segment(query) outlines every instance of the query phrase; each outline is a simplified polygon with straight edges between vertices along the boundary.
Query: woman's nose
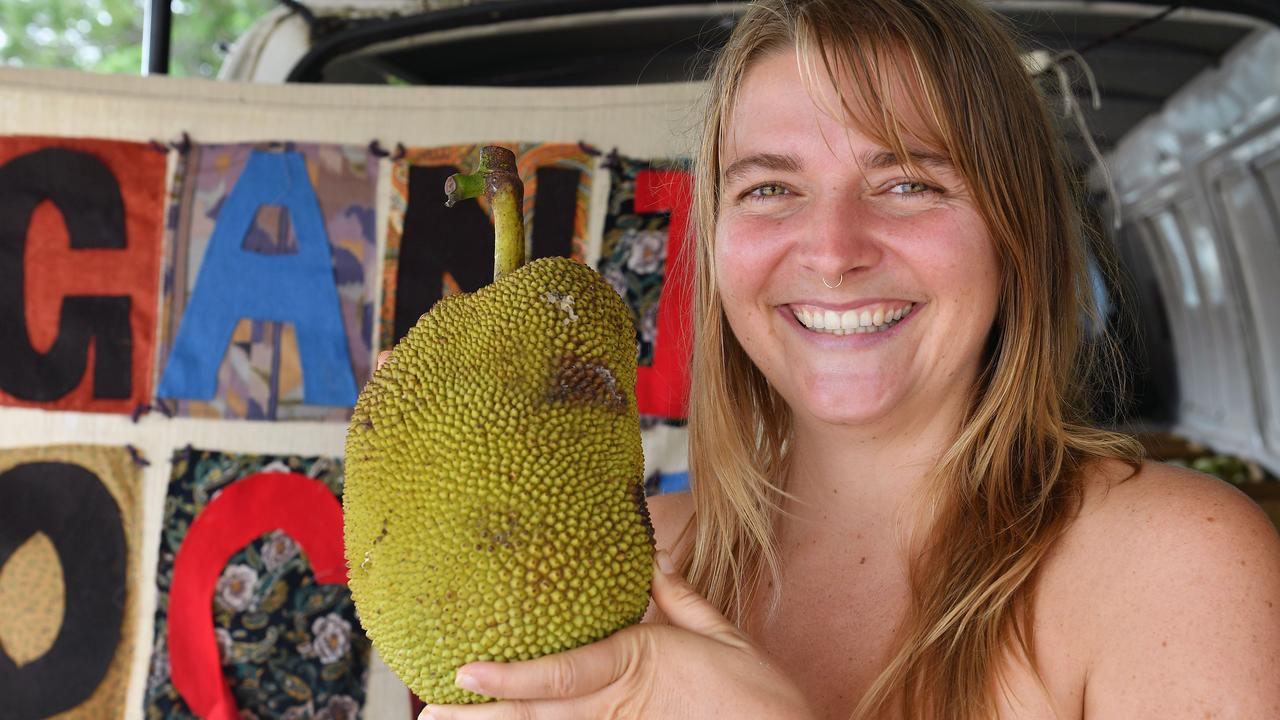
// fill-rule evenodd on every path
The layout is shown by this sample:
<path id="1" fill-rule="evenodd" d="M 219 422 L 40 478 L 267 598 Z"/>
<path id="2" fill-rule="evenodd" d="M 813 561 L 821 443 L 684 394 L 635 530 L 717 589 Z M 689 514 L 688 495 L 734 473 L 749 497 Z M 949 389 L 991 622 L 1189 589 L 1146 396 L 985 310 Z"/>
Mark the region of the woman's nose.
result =
<path id="1" fill-rule="evenodd" d="M 842 276 L 848 281 L 848 274 L 877 265 L 883 257 L 883 248 L 873 219 L 857 198 L 833 197 L 814 204 L 806 238 L 802 242 L 802 265 L 822 277 L 831 279 L 830 283 L 837 283 L 836 278 Z"/>

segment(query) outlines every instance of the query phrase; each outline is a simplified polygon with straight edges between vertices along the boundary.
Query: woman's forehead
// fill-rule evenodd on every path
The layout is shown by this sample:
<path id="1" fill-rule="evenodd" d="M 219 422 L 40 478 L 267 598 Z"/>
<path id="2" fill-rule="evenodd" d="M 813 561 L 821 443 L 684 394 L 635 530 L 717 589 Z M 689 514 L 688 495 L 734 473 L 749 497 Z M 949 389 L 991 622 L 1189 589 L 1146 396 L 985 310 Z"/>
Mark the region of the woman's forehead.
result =
<path id="1" fill-rule="evenodd" d="M 723 123 L 719 141 L 722 172 L 735 160 L 733 156 L 788 144 L 796 134 L 819 134 L 827 144 L 852 144 L 861 155 L 867 144 L 894 151 L 904 150 L 927 164 L 950 156 L 937 123 L 928 120 L 928 102 L 909 56 L 902 51 L 889 55 L 896 63 L 893 67 L 871 68 L 876 77 L 866 77 L 867 73 L 848 70 L 846 61 L 828 63 L 801 55 L 791 46 L 763 55 L 747 68 Z"/>

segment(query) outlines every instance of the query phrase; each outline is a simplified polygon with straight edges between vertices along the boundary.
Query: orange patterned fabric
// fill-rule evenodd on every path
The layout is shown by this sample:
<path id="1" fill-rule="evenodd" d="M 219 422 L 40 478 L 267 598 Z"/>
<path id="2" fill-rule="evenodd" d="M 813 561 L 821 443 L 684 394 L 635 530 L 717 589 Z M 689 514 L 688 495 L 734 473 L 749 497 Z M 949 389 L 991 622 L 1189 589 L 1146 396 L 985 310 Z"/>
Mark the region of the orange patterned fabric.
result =
<path id="1" fill-rule="evenodd" d="M 129 413 L 150 398 L 165 188 L 166 156 L 146 144 L 102 140 L 31 137 L 0 137 L 0 176 L 4 176 L 4 191 L 0 193 L 0 214 L 12 232 L 25 222 L 25 243 L 18 234 L 6 235 L 0 246 L 0 281 L 23 291 L 13 299 L 22 309 L 32 354 L 14 346 L 25 342 L 21 336 L 0 350 L 0 405 L 32 406 L 50 409 Z M 101 315 L 76 313 L 74 297 L 125 298 L 119 323 L 106 323 Z M 123 247 L 73 248 L 68 227 L 88 228 L 87 236 L 123 236 Z M 50 349 L 78 334 L 94 338 L 58 355 L 57 369 L 49 371 Z M 107 372 L 111 384 L 95 381 L 95 370 Z M 110 206 L 123 200 L 123 218 Z M 85 166 L 105 170 L 91 175 L 83 172 Z M 105 357 L 119 360 L 99 369 Z"/>

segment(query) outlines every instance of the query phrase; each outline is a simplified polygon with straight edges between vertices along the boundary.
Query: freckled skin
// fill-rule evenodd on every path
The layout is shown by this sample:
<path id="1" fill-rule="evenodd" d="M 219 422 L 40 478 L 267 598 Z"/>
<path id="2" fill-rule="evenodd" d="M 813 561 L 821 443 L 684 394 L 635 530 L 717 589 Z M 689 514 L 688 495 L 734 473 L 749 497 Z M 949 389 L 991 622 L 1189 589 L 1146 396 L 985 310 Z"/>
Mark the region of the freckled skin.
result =
<path id="1" fill-rule="evenodd" d="M 420 320 L 369 382 L 356 405 L 346 442 L 345 539 L 351 589 L 360 620 L 383 659 L 419 697 L 437 704 L 480 702 L 487 699 L 454 687 L 455 669 L 470 661 L 527 659 L 591 643 L 639 620 L 646 609 L 652 573 L 653 541 L 642 489 L 643 462 L 635 395 L 636 363 L 634 326 L 618 294 L 591 269 L 563 258 L 532 262 L 474 294 L 446 297 Z"/>

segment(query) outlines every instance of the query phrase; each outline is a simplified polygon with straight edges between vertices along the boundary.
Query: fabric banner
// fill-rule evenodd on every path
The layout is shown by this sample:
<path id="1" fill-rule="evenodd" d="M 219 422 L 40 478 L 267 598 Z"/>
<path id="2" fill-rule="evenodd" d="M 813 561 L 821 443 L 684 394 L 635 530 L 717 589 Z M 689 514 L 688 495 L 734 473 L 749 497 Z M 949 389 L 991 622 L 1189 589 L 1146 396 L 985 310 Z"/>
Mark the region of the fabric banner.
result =
<path id="1" fill-rule="evenodd" d="M 472 292 L 493 280 L 494 239 L 488 204 L 484 198 L 449 208 L 444 207 L 444 181 L 455 172 L 469 172 L 478 165 L 480 148 L 491 143 L 514 149 L 523 186 L 526 244 L 530 259 L 563 255 L 583 262 L 590 201 L 593 157 L 578 145 L 498 142 L 431 148 L 411 148 L 392 167 L 392 194 L 387 247 L 384 260 L 380 348 L 389 350 L 439 298 L 459 292 Z"/>
<path id="2" fill-rule="evenodd" d="M 280 536 L 265 537 L 295 520 L 288 518 L 240 543 L 239 534 L 256 528 L 252 501 L 233 523 L 221 520 L 240 498 L 270 497 L 259 481 L 194 484 L 194 470 L 183 479 L 191 499 L 180 502 L 168 456 L 186 443 L 238 453 L 269 453 L 292 470 L 271 484 L 310 493 L 292 474 L 310 473 L 290 458 L 340 458 L 348 408 L 378 345 L 395 339 L 395 287 L 466 289 L 465 272 L 447 264 L 427 282 L 410 249 L 406 271 L 398 273 L 400 238 L 435 221 L 405 210 L 440 204 L 442 177 L 419 180 L 434 164 L 469 169 L 483 140 L 498 138 L 565 142 L 517 144 L 531 198 L 526 204 L 533 254 L 567 254 L 596 266 L 608 191 L 601 159 L 582 152 L 578 140 L 640 158 L 678 157 L 690 138 L 688 124 L 703 87 L 683 84 L 579 88 L 403 88 L 235 83 L 0 67 L 0 129 L 18 137 L 0 139 L 0 311 L 0 399 L 0 444 L 15 447 L 51 444 L 133 445 L 150 460 L 134 501 L 145 506 L 138 536 L 147 546 L 139 592 L 124 599 L 144 615 L 117 630 L 133 642 L 132 666 L 98 685 L 131 694 L 115 703 L 79 698 L 85 716 L 131 720 L 193 715 L 177 687 L 208 676 L 217 684 L 189 686 L 201 707 L 226 707 L 225 686 L 244 717 L 341 716 L 356 705 L 364 718 L 409 718 L 409 692 L 371 650 L 366 671 L 353 664 L 339 682 L 368 673 L 364 688 L 322 690 L 326 663 L 304 657 L 302 648 L 340 649 L 344 626 L 309 608 L 307 598 L 337 589 L 333 568 L 309 569 L 284 581 L 291 594 L 277 608 L 264 558 L 289 554 Z M 34 599 L 57 593 L 27 578 L 32 557 L 46 564 L 58 545 L 35 536 L 0 563 L 0 665 L 16 657 L 23 672 L 35 667 L 51 626 L 9 611 L 15 586 Z M 8 190 L 37 178 L 15 159 L 53 145 L 98 158 L 109 172 L 55 170 L 48 188 L 85 190 L 71 199 L 13 200 Z M 197 627 L 199 594 L 208 589 L 203 625 L 182 636 L 175 678 L 167 633 L 155 634 L 150 619 L 171 619 L 175 565 L 185 537 L 220 527 L 206 544 L 218 552 L 182 565 L 196 577 L 177 583 L 179 603 Z M 648 475 L 661 490 L 685 467 L 685 430 L 664 420 L 642 432 Z M 336 301 L 317 301 L 312 240 L 323 225 Z M 228 611 L 212 599 L 225 590 L 233 607 L 247 584 L 241 564 L 258 573 L 259 611 Z M 101 198 L 120 189 L 125 248 L 101 238 L 113 216 Z M 309 568 L 337 542 L 304 550 L 321 527 L 285 532 Z M 60 669 L 54 696 L 76 697 L 87 673 Z M 127 413 L 159 397 L 183 417 L 171 421 L 157 411 L 129 423 Z M 486 216 L 480 251 L 471 258 L 486 283 L 493 267 Z M 95 588 L 102 580 L 80 578 L 73 561 L 60 561 L 65 587 Z M 21 520 L 47 500 L 2 500 L 0 509 Z M 0 668 L 0 717 L 17 707 L 11 677 Z M 427 148 L 375 161 L 366 150 L 375 139 L 383 147 Z M 299 152 L 303 171 L 286 161 L 249 165 L 254 150 L 273 157 Z M 198 305 L 195 341 L 178 353 L 179 331 Z M 196 141 L 187 152 L 152 150 L 185 134 Z M 272 671 L 274 652 L 312 669 Z M 357 658 L 363 637 L 353 616 L 344 615 Z M 480 202 L 447 210 L 473 218 L 485 214 Z M 300 269 L 281 273 L 256 268 L 278 259 Z M 412 322 L 430 304 L 405 304 L 404 322 Z M 333 315 L 340 315 L 346 344 L 332 342 Z M 23 201 L 33 206 L 31 221 L 10 219 Z M 129 332 L 120 332 L 120 298 L 128 301 Z M 306 276 L 307 303 L 287 299 Z M 170 364 L 180 369 L 162 394 L 158 386 Z M 208 275 L 213 301 L 201 300 L 201 275 Z M 240 460 L 246 470 L 262 470 L 270 459 Z M 54 155 L 36 157 L 40 167 L 69 162 Z M 76 472 L 65 469 L 58 485 L 77 484 Z M 345 351 L 348 372 L 329 372 Z M 87 532 L 76 548 L 98 551 Z M 383 275 L 383 243 L 395 242 Z M 308 210 L 304 190 L 310 189 L 319 211 Z M 199 570 L 224 554 L 227 559 L 208 573 Z M 163 661 L 148 651 L 162 637 Z M 88 658 L 92 646 L 80 636 L 77 647 Z M 386 306 L 378 284 L 391 279 Z M 308 321 L 308 344 L 299 333 L 299 320 Z M 653 351 L 662 352 L 664 333 L 659 329 Z M 16 527 L 5 514 L 0 536 Z M 223 534 L 241 544 L 228 551 Z M 387 332 L 373 326 L 385 313 Z M 224 666 L 219 648 L 231 648 Z"/>
<path id="3" fill-rule="evenodd" d="M 125 448 L 77 445 L 0 450 L 0 609 L 0 696 L 4 716 L 23 720 L 49 717 L 98 719 L 124 716 L 139 603 L 139 566 L 141 512 L 141 472 Z"/>
<path id="4" fill-rule="evenodd" d="M 166 159 L 147 144 L 100 140 L 29 137 L 0 137 L 0 405 L 20 405 L 50 409 L 129 413 L 150 399 Z"/>
<path id="5" fill-rule="evenodd" d="M 687 415 L 688 361 L 691 340 L 692 258 L 686 255 L 693 250 L 688 224 L 691 195 L 687 163 L 682 161 L 645 161 L 614 155 L 607 160 L 611 181 L 598 270 L 626 301 L 637 327 L 638 367 L 637 398 L 644 426 L 659 422 L 682 424 Z"/>
<path id="6" fill-rule="evenodd" d="M 289 143 L 282 144 L 194 145 L 180 158 L 170 199 L 161 340 L 162 372 L 156 396 L 175 401 L 177 415 L 218 418 L 345 421 L 370 370 L 377 264 L 375 235 L 377 158 L 362 146 Z"/>
<path id="7" fill-rule="evenodd" d="M 145 715 L 149 718 L 322 718 L 326 720 L 355 720 L 364 704 L 370 645 L 359 624 L 345 582 L 340 501 L 343 473 L 341 462 L 336 459 L 229 454 L 189 448 L 175 452 L 162 530 L 157 580 L 158 598 L 152 655 L 145 696 Z"/>

